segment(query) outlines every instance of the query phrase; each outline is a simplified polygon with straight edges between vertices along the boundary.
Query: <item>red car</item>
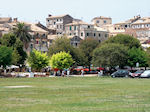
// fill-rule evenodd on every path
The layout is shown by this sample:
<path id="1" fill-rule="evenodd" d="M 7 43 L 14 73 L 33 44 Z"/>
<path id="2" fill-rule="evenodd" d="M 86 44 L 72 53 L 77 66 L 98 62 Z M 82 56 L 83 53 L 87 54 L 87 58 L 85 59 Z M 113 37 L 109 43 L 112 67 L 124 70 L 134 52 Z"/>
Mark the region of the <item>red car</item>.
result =
<path id="1" fill-rule="evenodd" d="M 136 71 L 134 74 L 133 72 L 131 76 L 135 78 L 136 77 L 140 77 L 140 75 L 145 71 L 144 70 L 140 70 Z"/>

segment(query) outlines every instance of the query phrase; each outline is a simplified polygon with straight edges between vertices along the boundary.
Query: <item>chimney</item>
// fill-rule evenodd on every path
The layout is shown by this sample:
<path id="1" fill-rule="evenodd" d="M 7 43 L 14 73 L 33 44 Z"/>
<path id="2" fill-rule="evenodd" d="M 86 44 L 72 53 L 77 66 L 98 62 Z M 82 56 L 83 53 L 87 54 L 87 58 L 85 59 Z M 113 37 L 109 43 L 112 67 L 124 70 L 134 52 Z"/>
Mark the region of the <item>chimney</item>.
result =
<path id="1" fill-rule="evenodd" d="M 18 22 L 18 18 L 14 18 L 14 22 Z"/>
<path id="2" fill-rule="evenodd" d="M 48 17 L 51 17 L 53 15 L 49 14 Z"/>

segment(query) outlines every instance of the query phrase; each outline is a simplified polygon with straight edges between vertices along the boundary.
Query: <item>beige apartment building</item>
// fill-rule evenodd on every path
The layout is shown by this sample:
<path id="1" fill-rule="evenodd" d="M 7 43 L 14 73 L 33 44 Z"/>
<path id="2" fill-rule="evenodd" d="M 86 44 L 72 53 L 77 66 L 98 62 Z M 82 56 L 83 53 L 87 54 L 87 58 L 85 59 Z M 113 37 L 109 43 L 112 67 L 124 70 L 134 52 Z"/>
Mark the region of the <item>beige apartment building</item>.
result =
<path id="1" fill-rule="evenodd" d="M 145 17 L 141 18 L 135 22 L 131 24 L 131 25 L 130 29 L 126 29 L 126 33 L 133 36 L 137 37 L 140 41 L 142 43 L 143 43 L 148 40 L 150 40 L 150 17 Z"/>
<path id="2" fill-rule="evenodd" d="M 27 28 L 28 26 L 30 30 L 29 33 L 30 33 L 32 37 L 30 43 L 29 41 L 29 45 L 27 49 L 24 50 L 28 53 L 30 53 L 30 52 L 33 48 L 40 51 L 45 52 L 49 51 L 48 50 L 47 41 L 47 36 L 49 33 L 48 31 L 44 29 L 39 26 L 39 23 L 35 24 L 36 23 L 32 23 L 20 21 L 19 22 L 17 18 L 12 19 L 14 20 L 10 19 L 6 19 L 8 20 L 2 23 L 2 21 L 0 25 L 1 36 L 10 32 L 10 30 L 11 32 L 13 28 L 16 27 L 17 24 L 20 23 L 24 23 Z"/>
<path id="3" fill-rule="evenodd" d="M 65 28 L 65 34 L 68 36 L 73 36 L 71 37 L 77 36 L 81 38 L 83 40 L 89 37 L 92 38 L 98 39 L 99 41 L 100 42 L 107 39 L 108 37 L 108 32 L 106 31 L 100 30 L 96 30 L 98 29 L 94 28 L 94 25 L 86 23 L 87 22 L 79 21 L 73 21 L 75 22 L 66 25 Z"/>
<path id="4" fill-rule="evenodd" d="M 66 23 L 67 24 L 72 23 L 73 19 L 70 15 L 66 14 L 67 15 L 63 15 L 55 16 L 49 15 L 47 19 L 46 17 L 46 24 L 48 29 L 51 29 L 56 30 L 56 34 L 59 35 L 63 35 L 64 33 Z"/>

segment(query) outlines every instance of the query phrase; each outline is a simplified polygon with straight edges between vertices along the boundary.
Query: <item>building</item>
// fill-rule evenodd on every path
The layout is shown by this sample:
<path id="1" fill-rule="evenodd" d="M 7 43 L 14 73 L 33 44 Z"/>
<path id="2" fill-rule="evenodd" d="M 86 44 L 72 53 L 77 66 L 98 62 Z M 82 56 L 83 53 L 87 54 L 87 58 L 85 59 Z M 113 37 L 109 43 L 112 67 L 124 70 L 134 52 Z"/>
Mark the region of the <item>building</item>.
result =
<path id="1" fill-rule="evenodd" d="M 109 33 L 109 37 L 116 36 L 118 34 L 128 34 L 132 32 L 134 32 L 132 35 L 133 36 L 134 35 L 135 37 L 135 32 L 133 30 L 128 30 L 131 29 L 133 23 L 134 23 L 140 19 L 141 19 L 141 17 L 139 14 L 138 16 L 134 16 L 134 17 L 125 21 L 114 24 L 107 24 L 100 27 L 108 31 Z"/>
<path id="2" fill-rule="evenodd" d="M 101 27 L 105 25 L 112 24 L 112 18 L 108 17 L 99 16 L 101 17 L 96 17 L 92 19 L 92 23 L 96 26 Z"/>
<path id="3" fill-rule="evenodd" d="M 67 24 L 72 23 L 73 19 L 70 15 L 66 14 L 67 15 L 63 15 L 55 16 L 49 15 L 47 19 L 46 17 L 46 24 L 48 29 L 56 30 L 56 34 L 59 35 L 63 35 L 64 33 L 66 23 Z"/>
<path id="4" fill-rule="evenodd" d="M 128 34 L 135 37 L 140 40 L 141 43 L 143 43 L 148 40 L 150 40 L 150 17 L 145 17 L 138 19 L 138 20 L 130 25 L 130 26 L 131 27 L 126 29 L 126 34 Z"/>
<path id="5" fill-rule="evenodd" d="M 13 22 L 12 21 L 12 18 L 10 17 L 0 17 L 0 24 L 9 23 Z"/>
<path id="6" fill-rule="evenodd" d="M 71 23 L 66 25 L 65 28 L 65 33 L 67 36 L 71 36 L 73 37 L 75 36 L 79 37 L 83 40 L 89 37 L 92 38 L 98 39 L 99 41 L 100 42 L 107 39 L 108 37 L 108 32 L 106 31 L 99 30 L 95 28 L 94 29 L 94 25 L 86 23 L 87 22 L 79 21 L 75 21 Z"/>
<path id="7" fill-rule="evenodd" d="M 30 43 L 29 41 L 29 45 L 27 49 L 23 49 L 28 53 L 30 53 L 30 52 L 33 48 L 40 51 L 45 52 L 49 51 L 48 50 L 47 40 L 47 36 L 49 33 L 49 31 L 48 31 L 43 28 L 45 26 L 41 24 L 40 23 L 40 27 L 38 22 L 38 24 L 26 22 L 20 21 L 19 22 L 17 18 L 12 19 L 14 20 L 10 19 L 9 22 L 7 18 L 7 21 L 6 21 L 2 23 L 1 21 L 0 28 L 1 36 L 10 32 L 11 32 L 14 27 L 17 27 L 15 26 L 19 23 L 24 23 L 27 28 L 28 26 L 30 30 L 29 32 L 32 37 Z"/>

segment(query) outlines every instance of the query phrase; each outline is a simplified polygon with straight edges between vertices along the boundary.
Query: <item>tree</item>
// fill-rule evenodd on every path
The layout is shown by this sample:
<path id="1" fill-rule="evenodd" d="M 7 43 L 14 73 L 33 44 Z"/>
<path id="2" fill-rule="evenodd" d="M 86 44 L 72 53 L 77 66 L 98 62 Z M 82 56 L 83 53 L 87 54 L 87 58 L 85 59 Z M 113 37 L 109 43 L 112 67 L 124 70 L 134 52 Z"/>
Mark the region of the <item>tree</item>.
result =
<path id="1" fill-rule="evenodd" d="M 129 50 L 128 53 L 129 56 L 128 61 L 128 65 L 132 67 L 136 67 L 136 63 L 139 63 L 139 67 L 147 67 L 148 65 L 148 56 L 146 52 L 140 48 L 133 48 Z"/>
<path id="2" fill-rule="evenodd" d="M 57 68 L 61 70 L 62 71 L 64 69 L 66 69 L 70 67 L 73 63 L 74 62 L 71 55 L 69 53 L 63 52 L 59 52 L 61 53 L 53 54 L 53 55 L 50 60 L 50 64 L 52 68 Z"/>
<path id="3" fill-rule="evenodd" d="M 29 58 L 28 56 L 28 60 L 30 67 L 31 67 L 36 70 L 39 71 L 41 71 L 41 69 L 49 65 L 49 59 L 47 55 L 47 53 L 41 53 L 41 52 L 34 49 L 33 49 L 32 53 L 31 51 Z"/>
<path id="4" fill-rule="evenodd" d="M 150 67 L 150 47 L 146 49 L 146 51 L 148 58 L 147 62 Z"/>
<path id="5" fill-rule="evenodd" d="M 88 38 L 86 39 L 81 41 L 80 45 L 79 46 L 80 50 L 81 49 L 85 56 L 86 59 L 87 57 L 86 61 L 87 60 L 85 63 L 86 66 L 89 66 L 89 71 L 90 69 L 91 63 L 94 49 L 99 45 L 99 44 L 98 40 L 92 38 Z"/>
<path id="6" fill-rule="evenodd" d="M 12 63 L 13 64 L 17 65 L 24 64 L 24 62 L 26 59 L 27 55 L 25 51 L 23 49 L 23 45 L 22 41 L 18 38 L 12 33 L 8 33 L 8 34 L 3 35 L 0 41 L 1 41 L 1 45 L 9 47 L 12 47 L 13 51 L 14 49 L 12 56 L 13 59 L 11 60 L 13 60 Z"/>
<path id="7" fill-rule="evenodd" d="M 114 67 L 119 65 L 120 67 L 124 67 L 122 66 L 126 65 L 128 57 L 128 48 L 123 45 L 119 44 L 109 43 L 107 44 L 103 44 L 102 46 L 95 49 L 93 55 L 93 61 L 91 61 L 95 64 L 93 65 L 99 66 L 110 67 Z"/>
<path id="8" fill-rule="evenodd" d="M 12 64 L 14 65 L 18 65 L 18 63 L 21 57 L 18 52 L 16 48 L 15 48 L 12 53 Z"/>
<path id="9" fill-rule="evenodd" d="M 1 40 L 1 45 L 3 45 L 9 47 L 14 47 L 14 45 L 16 41 L 16 36 L 12 33 L 7 33 L 9 34 L 4 34 L 1 39 L 0 42 Z"/>
<path id="10" fill-rule="evenodd" d="M 4 46 L 0 46 L 0 66 L 3 66 L 4 69 L 6 69 L 6 66 L 11 65 L 12 59 L 12 48 L 11 48 Z"/>
<path id="11" fill-rule="evenodd" d="M 49 49 L 48 55 L 51 57 L 52 55 L 58 53 L 62 51 L 67 52 L 69 52 L 75 62 L 74 64 L 75 66 L 80 65 L 84 65 L 85 56 L 84 55 L 82 51 L 78 48 L 74 48 L 74 47 L 70 45 L 70 40 L 65 37 L 60 37 L 62 38 L 57 38 L 52 44 Z"/>
<path id="12" fill-rule="evenodd" d="M 29 43 L 31 39 L 31 35 L 29 33 L 30 29 L 28 25 L 27 27 L 24 23 L 18 23 L 14 29 L 13 27 L 13 32 L 16 36 L 17 37 L 24 43 L 24 46 L 27 50 L 28 44 Z"/>
<path id="13" fill-rule="evenodd" d="M 14 46 L 14 50 L 17 50 L 15 51 L 18 55 L 19 56 L 15 58 L 18 58 L 18 62 L 17 59 L 15 63 L 16 63 L 16 65 L 24 64 L 25 61 L 27 57 L 27 53 L 23 50 L 23 44 L 21 40 L 17 38 L 15 43 Z"/>
<path id="14" fill-rule="evenodd" d="M 123 44 L 123 45 L 128 47 L 129 49 L 133 47 L 138 48 L 142 47 L 141 46 L 140 41 L 137 39 L 129 35 L 121 34 L 119 34 L 115 36 L 110 38 L 106 41 L 103 43 L 112 43 Z"/>

